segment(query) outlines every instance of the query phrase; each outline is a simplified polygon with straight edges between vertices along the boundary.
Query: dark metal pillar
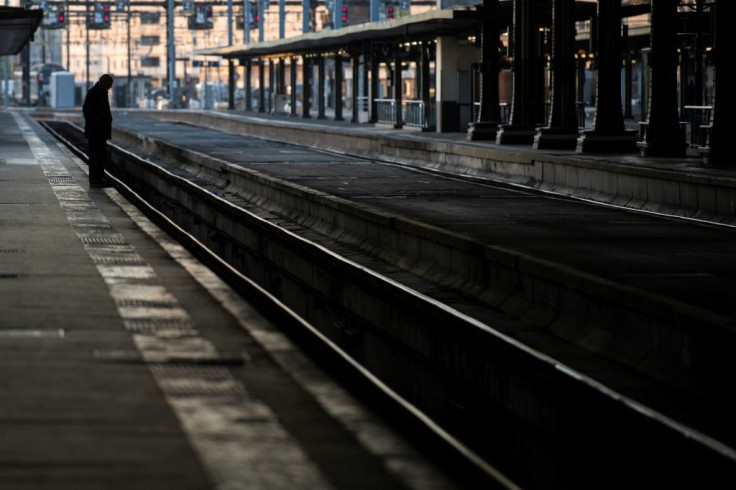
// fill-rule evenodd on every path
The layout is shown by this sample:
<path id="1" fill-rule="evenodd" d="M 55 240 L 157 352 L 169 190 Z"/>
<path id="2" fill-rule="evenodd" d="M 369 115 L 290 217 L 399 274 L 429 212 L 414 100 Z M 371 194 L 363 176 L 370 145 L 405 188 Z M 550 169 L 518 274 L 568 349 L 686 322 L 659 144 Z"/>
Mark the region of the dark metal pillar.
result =
<path id="1" fill-rule="evenodd" d="M 534 80 L 532 63 L 534 62 L 534 39 L 536 34 L 532 28 L 532 6 L 533 0 L 513 0 L 513 60 L 512 64 L 513 78 L 513 85 L 511 115 L 509 123 L 501 126 L 496 137 L 496 144 L 532 144 L 535 132 L 536 104 L 544 101 L 535 101 L 536 92 L 533 85 Z"/>
<path id="2" fill-rule="evenodd" d="M 467 140 L 495 140 L 501 122 L 499 108 L 499 57 L 498 53 L 499 43 L 498 0 L 484 0 L 480 13 L 482 17 L 480 78 L 480 104 L 477 120 L 470 124 L 467 136 Z"/>
<path id="3" fill-rule="evenodd" d="M 689 102 L 693 96 L 692 89 L 688 82 L 691 80 L 690 66 L 691 62 L 689 51 L 688 49 L 682 49 L 680 53 L 679 67 L 680 71 L 680 77 L 679 90 L 680 94 L 679 101 L 679 111 L 681 120 L 687 117 L 686 109 L 684 107 L 688 105 L 694 105 Z"/>
<path id="4" fill-rule="evenodd" d="M 421 87 L 419 95 L 420 99 L 429 104 L 430 90 L 430 70 L 431 52 L 430 54 L 431 44 L 422 43 L 421 45 L 420 62 L 420 71 L 419 69 Z"/>
<path id="5" fill-rule="evenodd" d="M 586 127 L 585 107 L 586 103 L 584 99 L 585 88 L 587 56 L 580 54 L 577 59 L 577 69 L 576 73 L 577 81 L 577 90 L 576 107 L 579 127 Z"/>
<path id="6" fill-rule="evenodd" d="M 29 107 L 31 106 L 31 94 L 30 71 L 30 54 L 31 44 L 27 43 L 21 51 L 22 65 L 22 94 L 24 106 Z M 90 89 L 89 80 L 89 63 L 87 63 L 87 81 L 82 97 L 85 97 L 86 91 Z M 89 43 L 87 43 L 87 52 L 89 52 Z M 87 36 L 89 31 L 87 30 Z"/>
<path id="7" fill-rule="evenodd" d="M 258 112 L 261 113 L 265 112 L 265 62 L 262 58 L 259 61 L 259 105 Z"/>
<path id="8" fill-rule="evenodd" d="M 736 74 L 731 66 L 736 58 L 736 30 L 730 25 L 736 14 L 736 3 L 732 0 L 716 0 L 711 14 L 714 20 L 714 40 L 712 53 L 715 70 L 713 107 L 710 123 L 711 127 L 706 145 L 703 149 L 703 160 L 706 165 L 734 165 L 733 150 L 730 144 L 735 135 L 732 120 L 736 111 L 736 93 L 733 89 L 736 85 Z"/>
<path id="9" fill-rule="evenodd" d="M 251 81 L 252 73 L 252 63 L 250 59 L 244 60 L 245 66 L 245 81 L 245 111 L 252 111 L 252 99 L 251 101 L 252 93 Z"/>
<path id="10" fill-rule="evenodd" d="M 311 64 L 306 56 L 302 56 L 302 76 L 303 80 L 302 99 L 302 118 L 310 118 L 310 113 L 311 107 L 310 102 L 311 86 L 312 88 L 311 77 Z"/>
<path id="11" fill-rule="evenodd" d="M 621 19 L 621 1 L 597 0 L 597 51 L 596 55 L 597 71 L 596 96 L 596 110 L 593 129 L 582 133 L 578 139 L 576 151 L 580 153 L 609 152 L 623 153 L 636 151 L 637 131 L 627 131 L 624 125 L 621 98 L 621 68 L 622 64 Z"/>
<path id="12" fill-rule="evenodd" d="M 646 127 L 644 140 L 638 143 L 642 157 L 677 157 L 684 156 L 686 151 L 685 135 L 680 129 L 678 109 L 677 86 L 677 59 L 676 30 L 671 27 L 677 23 L 677 4 L 669 0 L 651 0 L 651 48 L 649 90 Z"/>
<path id="13" fill-rule="evenodd" d="M 552 55 L 551 59 L 552 79 L 552 99 L 548 127 L 538 129 L 535 136 L 533 148 L 538 149 L 574 149 L 577 143 L 578 133 L 578 124 L 576 110 L 575 71 L 575 31 L 573 11 L 574 7 L 574 0 L 553 0 Z"/>
<path id="14" fill-rule="evenodd" d="M 352 115 L 351 122 L 355 123 L 359 123 L 359 104 L 358 100 L 359 90 L 359 76 L 360 54 L 358 52 L 352 56 L 352 78 L 353 82 L 351 94 L 352 108 Z"/>
<path id="15" fill-rule="evenodd" d="M 403 93 L 402 86 L 402 61 L 399 56 L 399 51 L 395 49 L 394 62 L 394 92 L 395 114 L 394 128 L 398 129 L 403 127 L 402 98 Z"/>
<path id="16" fill-rule="evenodd" d="M 290 88 L 291 86 L 290 95 L 290 116 L 296 116 L 297 114 L 297 58 L 293 56 L 290 61 Z"/>
<path id="17" fill-rule="evenodd" d="M 697 0 L 696 5 L 696 16 L 698 29 L 695 35 L 695 71 L 694 75 L 695 81 L 695 96 L 694 105 L 704 105 L 704 89 L 703 85 L 704 77 L 704 61 L 703 59 L 705 47 L 704 47 L 706 35 L 702 32 L 700 28 L 704 23 L 703 19 L 705 9 L 704 0 Z"/>
<path id="18" fill-rule="evenodd" d="M 228 110 L 234 110 L 235 108 L 234 99 L 235 101 L 235 68 L 234 61 L 232 58 L 228 60 L 228 95 L 229 99 L 228 104 Z"/>
<path id="19" fill-rule="evenodd" d="M 365 101 L 361 103 L 361 110 L 369 111 L 368 99 L 369 95 L 369 65 L 370 53 L 368 49 L 364 49 L 363 59 L 362 82 L 362 91 L 363 101 Z"/>
<path id="20" fill-rule="evenodd" d="M 625 58 L 624 63 L 624 84 L 623 88 L 624 92 L 624 118 L 629 119 L 633 118 L 632 107 L 632 56 L 631 51 L 628 46 L 628 25 L 624 25 L 623 27 L 624 45 L 624 50 L 623 50 Z"/>
<path id="21" fill-rule="evenodd" d="M 370 70 L 371 74 L 370 83 L 370 109 L 369 122 L 374 124 L 378 122 L 377 107 L 377 103 L 379 82 L 378 78 L 380 59 L 374 51 L 371 55 L 370 64 Z"/>
<path id="22" fill-rule="evenodd" d="M 277 94 L 286 94 L 286 71 L 285 58 L 281 57 L 283 58 L 279 58 L 278 66 L 278 70 L 277 81 L 275 89 L 272 93 Z"/>
<path id="23" fill-rule="evenodd" d="M 318 63 L 318 119 L 326 119 L 325 112 L 325 61 L 324 56 L 320 54 L 317 59 Z"/>
<path id="24" fill-rule="evenodd" d="M 273 59 L 269 59 L 269 86 L 268 109 L 268 113 L 272 113 L 275 111 L 274 102 L 274 98 L 276 86 L 275 80 L 276 76 L 275 71 L 275 64 Z"/>
<path id="25" fill-rule="evenodd" d="M 342 102 L 343 80 L 343 69 L 342 54 L 338 50 L 334 56 L 335 73 L 334 86 L 334 104 L 335 110 L 334 121 L 344 121 L 342 112 L 343 106 Z"/>

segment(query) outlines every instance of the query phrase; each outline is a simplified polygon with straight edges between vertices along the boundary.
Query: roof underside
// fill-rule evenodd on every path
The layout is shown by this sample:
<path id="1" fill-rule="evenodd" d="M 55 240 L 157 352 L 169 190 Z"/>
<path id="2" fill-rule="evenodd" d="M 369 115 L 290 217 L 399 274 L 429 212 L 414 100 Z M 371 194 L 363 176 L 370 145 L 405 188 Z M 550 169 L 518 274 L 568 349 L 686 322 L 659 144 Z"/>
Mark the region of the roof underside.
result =
<path id="1" fill-rule="evenodd" d="M 226 58 L 255 57 L 289 53 L 311 53 L 344 47 L 352 43 L 391 41 L 404 38 L 410 40 L 430 39 L 440 35 L 451 35 L 475 29 L 478 25 L 476 12 L 463 10 L 442 10 L 426 12 L 389 21 L 365 23 L 334 30 L 327 30 L 309 33 L 289 38 L 252 44 L 244 46 L 198 50 L 194 54 L 205 55 L 218 55 Z"/>
<path id="2" fill-rule="evenodd" d="M 39 9 L 28 10 L 20 8 L 10 7 L 0 7 L 0 55 L 11 55 L 18 54 L 29 41 L 37 29 L 41 22 L 43 17 L 43 11 Z"/>
<path id="3" fill-rule="evenodd" d="M 416 41 L 435 38 L 439 36 L 460 35 L 477 32 L 481 26 L 480 12 L 474 7 L 466 7 L 458 9 L 443 9 L 430 11 L 387 21 L 370 22 L 346 27 L 340 29 L 312 32 L 288 38 L 245 45 L 195 50 L 193 55 L 212 55 L 227 58 L 256 58 L 269 56 L 326 52 L 347 47 L 351 44 L 385 42 Z M 575 20 L 585 20 L 595 15 L 597 6 L 595 2 L 578 1 L 575 5 Z M 635 2 L 623 6 L 623 17 L 649 12 L 650 6 L 648 2 Z M 512 4 L 509 0 L 500 0 L 499 5 L 499 26 L 509 25 L 511 20 Z M 537 9 L 551 9 L 552 0 L 546 0 L 535 5 Z"/>

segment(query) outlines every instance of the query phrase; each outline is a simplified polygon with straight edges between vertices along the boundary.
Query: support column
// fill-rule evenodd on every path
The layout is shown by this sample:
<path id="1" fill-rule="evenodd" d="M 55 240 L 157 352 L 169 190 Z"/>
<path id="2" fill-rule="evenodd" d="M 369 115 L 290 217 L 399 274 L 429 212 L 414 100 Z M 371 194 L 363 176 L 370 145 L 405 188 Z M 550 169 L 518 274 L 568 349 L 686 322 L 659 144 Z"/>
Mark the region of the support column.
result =
<path id="1" fill-rule="evenodd" d="M 265 109 L 265 62 L 262 58 L 259 61 L 259 105 L 258 112 L 263 114 L 266 110 Z"/>
<path id="2" fill-rule="evenodd" d="M 576 152 L 581 153 L 608 152 L 624 153 L 636 151 L 637 131 L 627 131 L 624 126 L 621 99 L 621 69 L 622 63 L 621 44 L 621 1 L 597 0 L 597 51 L 595 59 L 597 64 L 596 107 L 595 117 L 592 130 L 584 131 L 578 139 Z"/>
<path id="3" fill-rule="evenodd" d="M 228 110 L 234 110 L 235 108 L 234 102 L 235 96 L 235 68 L 234 61 L 231 57 L 228 61 L 228 95 L 229 99 L 228 104 Z"/>
<path id="4" fill-rule="evenodd" d="M 275 94 L 286 95 L 286 71 L 285 58 L 281 57 L 283 58 L 279 58 L 278 66 L 278 70 L 276 80 L 276 88 L 271 92 Z"/>
<path id="5" fill-rule="evenodd" d="M 355 123 L 359 123 L 359 105 L 358 101 L 359 87 L 359 74 L 360 54 L 355 53 L 352 57 L 352 80 L 353 80 L 351 93 L 352 109 L 352 115 L 351 122 Z"/>
<path id="6" fill-rule="evenodd" d="M 251 85 L 252 69 L 252 63 L 250 59 L 244 60 L 245 66 L 245 104 L 245 111 L 252 111 L 252 89 Z"/>
<path id="7" fill-rule="evenodd" d="M 551 108 L 548 127 L 538 128 L 534 140 L 533 149 L 575 149 L 579 135 L 576 108 L 574 43 L 575 39 L 574 12 L 574 0 L 553 0 L 553 22 L 552 33 L 553 39 L 551 65 L 552 73 L 552 93 Z"/>
<path id="8" fill-rule="evenodd" d="M 734 88 L 736 81 L 736 75 L 731 66 L 736 58 L 736 31 L 730 24 L 736 13 L 736 3 L 732 0 L 716 0 L 711 14 L 714 20 L 714 42 L 712 52 L 715 67 L 713 108 L 710 123 L 711 127 L 706 147 L 703 148 L 703 160 L 706 165 L 733 165 L 734 161 L 732 143 L 734 136 L 733 116 L 736 111 L 736 95 Z"/>
<path id="9" fill-rule="evenodd" d="M 536 34 L 532 28 L 532 0 L 513 0 L 513 60 L 512 64 L 513 78 L 513 86 L 511 115 L 509 123 L 501 126 L 496 137 L 496 144 L 532 144 L 534 139 L 537 108 L 536 104 L 544 102 L 535 100 L 537 93 L 534 89 L 534 70 L 532 66 L 534 59 L 534 45 L 532 41 Z"/>
<path id="10" fill-rule="evenodd" d="M 430 51 L 431 47 L 431 43 L 420 43 L 420 55 L 418 75 L 421 84 L 420 86 L 419 97 L 422 101 L 423 113 L 423 118 L 425 125 L 424 131 L 429 131 L 436 132 L 437 129 L 435 108 L 430 99 L 430 65 L 431 55 Z"/>
<path id="11" fill-rule="evenodd" d="M 479 51 L 475 46 L 460 44 L 455 36 L 442 36 L 437 39 L 436 50 L 435 86 L 436 90 L 436 118 L 437 132 L 457 132 L 466 131 L 472 120 L 470 106 L 459 102 L 470 102 L 471 82 L 470 71 L 472 64 L 479 60 Z"/>
<path id="12" fill-rule="evenodd" d="M 470 124 L 466 140 L 495 140 L 501 120 L 499 110 L 499 57 L 498 53 L 499 43 L 498 8 L 498 0 L 484 0 L 480 13 L 482 17 L 480 77 L 480 105 L 477 120 Z"/>
<path id="13" fill-rule="evenodd" d="M 335 73 L 334 102 L 335 111 L 334 120 L 337 121 L 344 121 L 342 112 L 343 106 L 342 102 L 343 80 L 343 66 L 341 53 L 337 51 L 334 56 Z"/>
<path id="14" fill-rule="evenodd" d="M 269 59 L 269 85 L 268 108 L 268 113 L 272 114 L 275 112 L 274 101 L 274 97 L 276 88 L 275 77 L 275 64 L 273 59 Z"/>
<path id="15" fill-rule="evenodd" d="M 370 103 L 369 105 L 370 109 L 369 122 L 373 124 L 378 122 L 377 106 L 376 99 L 378 98 L 379 76 L 380 59 L 375 51 L 371 54 L 370 65 L 370 95 L 369 93 Z"/>
<path id="16" fill-rule="evenodd" d="M 691 81 L 691 61 L 689 51 L 688 49 L 682 49 L 680 53 L 680 58 L 679 65 L 680 75 L 679 90 L 680 94 L 679 103 L 679 111 L 681 120 L 687 117 L 687 111 L 684 107 L 687 105 L 695 105 L 690 103 L 693 95 L 692 92 L 692 87 L 689 82 Z"/>
<path id="17" fill-rule="evenodd" d="M 587 56 L 581 54 L 576 58 L 577 63 L 576 68 L 577 87 L 576 106 L 578 120 L 578 124 L 581 128 L 586 126 L 585 99 L 585 89 Z"/>
<path id="18" fill-rule="evenodd" d="M 678 110 L 677 87 L 677 56 L 676 31 L 672 28 L 677 22 L 677 4 L 669 0 L 651 0 L 651 30 L 650 85 L 646 127 L 644 141 L 637 143 L 642 157 L 685 157 L 686 149 L 685 136 L 680 129 Z"/>
<path id="19" fill-rule="evenodd" d="M 361 104 L 361 110 L 365 109 L 367 112 L 369 109 L 368 101 L 369 99 L 369 64 L 370 54 L 368 49 L 364 47 L 363 56 L 363 68 L 361 72 L 362 88 L 360 94 L 364 97 L 365 105 Z"/>
<path id="20" fill-rule="evenodd" d="M 394 128 L 399 129 L 403 127 L 402 100 L 403 91 L 402 88 L 402 62 L 396 49 L 394 57 L 394 90 L 395 112 Z"/>
<path id="21" fill-rule="evenodd" d="M 632 104 L 632 78 L 633 74 L 632 65 L 633 61 L 631 51 L 628 45 L 628 25 L 622 26 L 623 30 L 624 48 L 623 50 L 624 54 L 624 84 L 623 88 L 624 92 L 624 119 L 633 119 Z"/>
<path id="22" fill-rule="evenodd" d="M 291 88 L 290 101 L 290 116 L 296 116 L 297 114 L 297 58 L 293 56 L 290 60 L 290 84 Z"/>
<path id="23" fill-rule="evenodd" d="M 302 118 L 310 118 L 310 97 L 312 84 L 311 83 L 311 65 L 307 56 L 302 56 L 302 76 L 303 80 L 302 105 Z"/>
<path id="24" fill-rule="evenodd" d="M 704 105 L 704 89 L 703 85 L 704 79 L 704 62 L 705 38 L 706 34 L 702 33 L 699 28 L 695 35 L 695 44 L 694 48 L 695 58 L 694 72 L 695 84 L 695 94 L 694 105 Z M 696 15 L 697 25 L 703 25 L 704 6 L 702 0 L 697 3 Z M 712 10 L 710 15 L 713 15 Z"/>
<path id="25" fill-rule="evenodd" d="M 318 119 L 326 119 L 325 112 L 325 63 L 324 56 L 320 54 L 317 59 L 318 63 Z"/>
<path id="26" fill-rule="evenodd" d="M 419 96 L 425 103 L 429 102 L 430 92 L 430 70 L 431 52 L 430 54 L 431 44 L 421 43 L 421 47 L 419 77 L 421 85 Z"/>

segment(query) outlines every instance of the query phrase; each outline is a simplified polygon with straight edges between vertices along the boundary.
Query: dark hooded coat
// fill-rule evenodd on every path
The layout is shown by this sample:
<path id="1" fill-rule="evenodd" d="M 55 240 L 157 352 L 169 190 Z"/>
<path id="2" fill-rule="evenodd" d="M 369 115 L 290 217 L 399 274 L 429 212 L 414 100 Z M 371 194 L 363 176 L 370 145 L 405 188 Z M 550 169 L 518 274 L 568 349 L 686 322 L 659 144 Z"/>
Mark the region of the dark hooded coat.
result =
<path id="1" fill-rule="evenodd" d="M 85 137 L 89 139 L 102 139 L 111 140 L 112 117 L 108 97 L 108 92 L 101 85 L 98 81 L 87 93 L 83 106 L 83 113 L 85 120 Z"/>

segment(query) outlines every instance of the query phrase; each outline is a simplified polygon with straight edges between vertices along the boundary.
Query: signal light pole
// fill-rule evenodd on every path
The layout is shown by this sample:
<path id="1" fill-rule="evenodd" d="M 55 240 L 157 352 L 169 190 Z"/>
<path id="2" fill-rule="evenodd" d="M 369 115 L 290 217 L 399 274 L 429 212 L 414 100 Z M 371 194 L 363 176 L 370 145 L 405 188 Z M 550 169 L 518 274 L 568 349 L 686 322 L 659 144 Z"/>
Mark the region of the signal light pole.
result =
<path id="1" fill-rule="evenodd" d="M 167 14 L 167 50 L 168 74 L 169 107 L 173 109 L 175 98 L 175 68 L 176 64 L 174 30 L 174 9 L 175 5 L 174 0 L 167 0 L 166 4 Z"/>
<path id="2" fill-rule="evenodd" d="M 86 59 L 86 66 L 85 73 L 86 79 L 85 92 L 90 88 L 89 84 L 90 78 L 90 73 L 89 75 L 90 67 L 90 53 L 89 30 L 89 8 L 90 4 L 88 1 L 86 4 L 87 8 L 85 26 L 85 33 L 86 41 L 85 39 Z"/>
<path id="3" fill-rule="evenodd" d="M 342 16 L 343 0 L 335 0 L 334 22 L 335 28 L 339 28 L 343 27 L 342 22 Z"/>
<path id="4" fill-rule="evenodd" d="M 233 111 L 234 107 L 235 79 L 234 66 L 234 62 L 232 58 L 228 58 L 228 109 Z M 228 40 L 228 46 L 233 46 L 233 5 L 232 0 L 227 0 L 228 24 L 227 28 Z"/>

